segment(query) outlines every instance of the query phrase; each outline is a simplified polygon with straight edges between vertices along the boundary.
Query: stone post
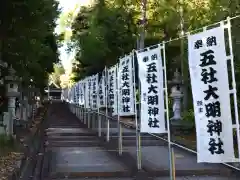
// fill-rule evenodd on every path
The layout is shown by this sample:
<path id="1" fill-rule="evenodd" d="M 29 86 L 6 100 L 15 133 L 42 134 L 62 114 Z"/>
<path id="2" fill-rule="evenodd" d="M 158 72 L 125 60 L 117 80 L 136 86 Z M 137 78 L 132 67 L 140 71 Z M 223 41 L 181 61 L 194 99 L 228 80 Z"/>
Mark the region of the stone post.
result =
<path id="1" fill-rule="evenodd" d="M 34 113 L 36 110 L 36 101 L 37 103 L 36 99 L 37 91 L 38 93 L 39 89 L 34 87 L 30 87 L 29 89 L 28 87 L 29 93 L 28 101 L 29 107 L 28 113 L 29 119 L 30 117 L 32 121 L 34 118 Z"/>
<path id="2" fill-rule="evenodd" d="M 6 96 L 6 88 L 4 80 L 7 72 L 6 70 L 7 70 L 8 65 L 5 61 L 4 63 L 0 58 L 0 77 L 1 75 L 0 80 L 0 135 L 2 134 L 6 134 L 6 130 L 8 122 L 8 118 L 6 121 L 6 116 L 4 116 L 4 115 L 7 110 L 7 99 L 5 98 Z M 1 51 L 0 53 L 1 55 Z"/>
<path id="3" fill-rule="evenodd" d="M 182 119 L 181 114 L 181 99 L 183 96 L 182 92 L 180 91 L 179 87 L 174 86 L 171 90 L 172 90 L 170 97 L 174 98 L 173 99 L 173 110 L 174 116 L 170 119 L 174 120 L 178 120 Z"/>
<path id="4" fill-rule="evenodd" d="M 16 114 L 15 112 L 16 104 L 15 106 L 16 98 L 21 94 L 18 91 L 18 82 L 17 77 L 13 74 L 15 74 L 15 71 L 10 66 L 9 72 L 9 76 L 7 76 L 5 77 L 7 84 L 7 90 L 8 104 L 9 122 L 7 124 L 7 133 L 8 135 L 12 135 L 13 133 L 13 125 Z"/>
<path id="5" fill-rule="evenodd" d="M 174 116 L 170 119 L 173 120 L 180 120 L 182 119 L 181 114 L 181 100 L 183 96 L 183 94 L 181 90 L 182 88 L 181 89 L 182 80 L 181 82 L 181 77 L 178 71 L 175 71 L 173 80 L 172 80 L 171 84 L 173 85 L 171 89 L 171 93 L 170 96 L 173 100 L 173 110 Z"/>
<path id="6" fill-rule="evenodd" d="M 22 115 L 21 119 L 25 121 L 28 121 L 27 114 L 27 107 L 28 101 L 26 96 L 24 94 L 22 102 Z"/>
<path id="7" fill-rule="evenodd" d="M 8 112 L 4 112 L 3 114 L 3 118 L 4 132 L 8 135 L 13 135 L 13 121 L 11 121 L 10 113 Z"/>

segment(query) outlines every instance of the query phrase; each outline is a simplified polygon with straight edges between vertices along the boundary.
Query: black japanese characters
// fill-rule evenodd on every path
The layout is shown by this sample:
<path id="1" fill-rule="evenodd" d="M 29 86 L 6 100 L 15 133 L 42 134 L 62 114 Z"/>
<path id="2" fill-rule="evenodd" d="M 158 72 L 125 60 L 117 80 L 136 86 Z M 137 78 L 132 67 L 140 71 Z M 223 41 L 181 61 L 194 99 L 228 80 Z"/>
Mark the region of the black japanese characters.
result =
<path id="1" fill-rule="evenodd" d="M 207 132 L 210 136 L 209 142 L 209 146 L 208 150 L 212 155 L 217 154 L 224 154 L 224 144 L 221 138 L 222 129 L 223 127 L 221 119 L 221 104 L 219 98 L 217 83 L 218 82 L 216 66 L 219 60 L 215 58 L 214 50 L 210 49 L 209 48 L 217 45 L 217 40 L 215 36 L 211 36 L 207 37 L 205 42 L 202 40 L 197 40 L 194 45 L 194 49 L 199 49 L 205 46 L 209 49 L 204 51 L 199 55 L 201 56 L 199 66 L 201 69 L 201 77 L 200 81 L 205 85 L 206 89 L 202 90 L 204 95 L 203 99 L 196 102 L 199 107 L 198 112 L 203 113 L 205 112 L 204 116 L 208 119 L 207 125 Z"/>
<path id="2" fill-rule="evenodd" d="M 131 89 L 130 89 L 132 85 L 131 79 L 132 73 L 129 72 L 132 71 L 131 66 L 132 61 L 128 60 L 130 59 L 126 59 L 121 62 L 120 81 L 121 91 L 120 89 L 121 97 L 121 104 L 120 111 L 125 115 L 131 111 Z"/>
<path id="3" fill-rule="evenodd" d="M 158 117 L 159 113 L 159 93 L 158 78 L 157 73 L 161 73 L 157 71 L 159 70 L 158 69 L 157 65 L 158 55 L 156 54 L 152 54 L 152 55 L 144 57 L 142 61 L 146 63 L 147 73 L 146 79 L 148 90 L 146 98 L 147 103 L 148 107 L 148 126 L 152 128 L 159 128 L 160 126 Z M 148 61 L 145 60 L 148 59 Z"/>

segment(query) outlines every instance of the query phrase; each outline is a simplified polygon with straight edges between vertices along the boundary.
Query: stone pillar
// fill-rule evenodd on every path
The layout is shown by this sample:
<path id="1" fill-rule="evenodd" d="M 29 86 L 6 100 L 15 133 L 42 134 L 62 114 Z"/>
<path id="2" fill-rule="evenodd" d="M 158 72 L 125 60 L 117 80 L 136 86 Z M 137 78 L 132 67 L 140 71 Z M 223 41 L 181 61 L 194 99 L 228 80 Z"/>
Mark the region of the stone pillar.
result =
<path id="1" fill-rule="evenodd" d="M 174 116 L 170 119 L 175 120 L 180 120 L 182 119 L 181 114 L 181 99 L 183 96 L 182 91 L 181 93 L 180 89 L 177 88 L 179 87 L 172 87 L 172 92 L 170 96 L 173 98 L 173 110 Z"/>
<path id="2" fill-rule="evenodd" d="M 8 135 L 13 135 L 13 124 L 15 119 L 16 113 L 15 115 L 15 110 L 16 104 L 15 106 L 16 98 L 21 94 L 18 91 L 18 84 L 19 80 L 15 75 L 15 71 L 11 66 L 9 69 L 9 75 L 5 77 L 5 78 L 7 85 L 7 91 L 6 95 L 8 98 L 8 107 L 9 119 L 6 127 Z"/>
<path id="3" fill-rule="evenodd" d="M 13 121 L 11 121 L 10 113 L 8 112 L 4 112 L 3 114 L 3 118 L 4 132 L 8 135 L 13 135 Z"/>
<path id="4" fill-rule="evenodd" d="M 26 96 L 24 96 L 22 102 L 22 115 L 21 119 L 25 121 L 28 121 L 27 115 L 27 111 L 28 101 Z"/>
<path id="5" fill-rule="evenodd" d="M 17 83 L 13 81 L 8 83 L 7 84 L 7 89 L 8 105 L 9 121 L 9 123 L 7 123 L 7 127 L 8 125 L 7 129 L 10 136 L 13 132 L 13 124 L 16 117 L 16 111 L 15 113 L 16 103 L 15 105 L 16 101 L 16 97 L 18 97 L 19 96 L 18 87 Z"/>
<path id="6" fill-rule="evenodd" d="M 180 120 L 182 119 L 181 114 L 181 100 L 183 96 L 181 85 L 182 85 L 181 77 L 178 71 L 177 70 L 174 74 L 174 78 L 171 83 L 173 84 L 173 87 L 171 88 L 171 92 L 170 96 L 173 100 L 173 110 L 174 116 L 170 119 L 173 120 Z"/>

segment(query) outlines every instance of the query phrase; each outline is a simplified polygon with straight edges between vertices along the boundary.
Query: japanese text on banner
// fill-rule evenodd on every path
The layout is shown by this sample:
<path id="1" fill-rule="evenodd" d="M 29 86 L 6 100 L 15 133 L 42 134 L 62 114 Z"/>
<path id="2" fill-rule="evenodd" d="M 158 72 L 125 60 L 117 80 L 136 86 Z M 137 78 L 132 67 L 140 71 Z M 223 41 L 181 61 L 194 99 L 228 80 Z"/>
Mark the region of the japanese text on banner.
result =
<path id="1" fill-rule="evenodd" d="M 91 108 L 94 110 L 95 110 L 99 107 L 96 106 L 98 105 L 97 102 L 97 98 L 98 100 L 97 96 L 98 82 L 98 74 L 97 74 L 93 76 L 92 77 L 91 81 L 92 79 L 92 84 L 91 89 L 92 87 L 91 91 L 92 89 L 91 94 L 92 100 L 92 104 Z"/>
<path id="2" fill-rule="evenodd" d="M 117 115 L 117 66 L 114 66 L 108 70 L 108 103 L 110 107 L 111 109 L 112 107 L 112 113 L 113 115 Z"/>
<path id="3" fill-rule="evenodd" d="M 81 81 L 79 84 L 79 103 L 80 105 L 84 105 L 84 81 Z"/>
<path id="4" fill-rule="evenodd" d="M 119 105 L 118 104 L 119 115 L 122 116 L 127 116 L 134 115 L 134 92 L 133 77 L 133 73 L 134 73 L 132 68 L 133 64 L 132 65 L 133 56 L 131 55 L 127 56 L 126 56 L 121 59 L 120 58 L 118 73 L 119 73 L 118 80 L 119 96 L 119 101 L 118 99 Z"/>
<path id="5" fill-rule="evenodd" d="M 90 95 L 91 81 L 91 77 L 87 77 L 84 81 L 85 81 L 85 106 L 87 109 L 91 108 L 90 99 Z"/>
<path id="6" fill-rule="evenodd" d="M 98 99 L 100 109 L 102 107 L 106 107 L 106 71 L 105 69 L 102 73 L 102 75 L 99 82 L 99 88 L 98 93 L 99 101 Z"/>
<path id="7" fill-rule="evenodd" d="M 139 67 L 139 77 L 141 85 L 141 132 L 158 133 L 166 133 L 165 116 L 164 100 L 163 69 L 161 53 L 162 47 L 161 49 L 160 44 L 157 48 L 153 49 L 149 49 L 146 51 L 141 52 L 137 52 L 138 63 Z"/>
<path id="8" fill-rule="evenodd" d="M 224 27 L 218 27 L 213 29 L 189 36 L 188 38 L 189 60 L 189 64 L 191 81 L 193 98 L 197 138 L 198 162 L 210 162 L 214 163 L 229 162 L 234 162 L 235 160 L 234 156 L 233 139 L 232 125 L 230 103 L 229 85 L 227 67 L 227 62 L 224 35 Z"/>
<path id="9" fill-rule="evenodd" d="M 80 82 L 76 83 L 75 87 L 76 99 L 76 104 L 79 105 L 79 96 L 80 98 L 79 93 L 79 83 Z"/>

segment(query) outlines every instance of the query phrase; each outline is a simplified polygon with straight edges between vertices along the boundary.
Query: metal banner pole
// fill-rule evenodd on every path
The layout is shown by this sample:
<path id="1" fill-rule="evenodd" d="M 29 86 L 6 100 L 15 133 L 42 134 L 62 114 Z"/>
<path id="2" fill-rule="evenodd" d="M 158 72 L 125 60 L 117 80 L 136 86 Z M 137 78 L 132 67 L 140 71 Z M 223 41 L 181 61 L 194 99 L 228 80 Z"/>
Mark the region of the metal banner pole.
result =
<path id="1" fill-rule="evenodd" d="M 122 137 L 123 139 L 122 134 L 122 125 L 119 121 L 119 155 L 122 155 L 123 150 Z"/>
<path id="2" fill-rule="evenodd" d="M 110 124 L 108 116 L 107 112 L 108 114 L 108 110 L 106 108 L 106 114 L 107 128 L 107 134 L 106 139 L 107 137 L 107 142 L 109 142 L 109 137 L 110 131 L 109 133 Z"/>
<path id="3" fill-rule="evenodd" d="M 87 125 L 87 116 L 88 112 L 87 114 L 88 110 L 86 107 L 84 110 L 84 124 Z"/>
<path id="4" fill-rule="evenodd" d="M 101 137 L 101 119 L 99 114 L 100 112 L 100 103 L 99 94 L 99 90 L 98 91 L 97 89 L 97 118 L 98 124 L 97 122 L 98 126 L 98 136 Z M 98 85 L 98 90 L 99 89 L 99 81 L 97 78 Z"/>
<path id="5" fill-rule="evenodd" d="M 120 90 L 119 90 L 120 88 L 119 83 L 120 85 L 119 80 L 120 75 L 119 77 L 119 75 L 120 71 L 119 73 L 117 69 L 116 75 L 117 73 L 116 81 L 117 79 L 117 103 L 116 101 L 117 105 L 117 112 L 118 128 L 118 149 L 119 155 L 122 155 L 122 126 L 120 122 L 120 118 L 119 111 L 120 107 L 119 109 L 119 104 Z M 119 64 L 118 65 L 119 67 Z"/>
<path id="6" fill-rule="evenodd" d="M 234 100 L 234 110 L 236 127 L 236 131 L 238 143 L 238 158 L 240 158 L 240 139 L 239 122 L 238 109 L 237 98 L 236 83 L 235 76 L 234 59 L 233 59 L 234 57 L 232 43 L 231 25 L 231 21 L 230 17 L 227 17 L 227 26 L 229 42 L 230 55 L 231 65 L 232 81 L 233 94 Z M 224 27 L 223 21 L 222 23 L 221 21 L 221 26 Z"/>
<path id="7" fill-rule="evenodd" d="M 108 97 L 107 99 L 108 95 L 108 72 L 106 69 L 106 77 L 105 75 L 106 80 L 105 83 L 106 81 L 105 92 L 106 92 L 105 94 L 106 96 L 105 97 L 106 107 L 105 112 L 105 116 L 106 120 L 105 118 L 106 122 L 104 122 L 108 124 L 106 124 L 107 128 L 106 126 L 107 130 L 106 139 L 108 143 L 109 141 L 109 129 L 110 123 L 109 125 L 108 110 Z"/>
<path id="8" fill-rule="evenodd" d="M 76 111 L 75 115 L 78 119 L 78 104 L 76 104 Z"/>
<path id="9" fill-rule="evenodd" d="M 102 116 L 100 114 L 99 107 L 98 110 L 98 115 L 97 113 L 98 119 L 98 136 L 101 137 L 101 126 L 102 122 L 101 119 L 102 121 Z"/>
<path id="10" fill-rule="evenodd" d="M 79 120 L 79 105 L 77 103 L 77 108 L 76 115 Z"/>
<path id="11" fill-rule="evenodd" d="M 80 104 L 79 109 L 79 119 L 81 123 L 82 121 L 82 106 Z"/>
<path id="12" fill-rule="evenodd" d="M 84 120 L 84 106 L 82 104 L 81 109 L 81 121 L 83 124 Z"/>
<path id="13" fill-rule="evenodd" d="M 87 127 L 90 128 L 90 115 L 91 111 L 89 107 L 88 112 L 88 116 L 87 121 L 88 119 L 87 123 Z"/>
<path id="14" fill-rule="evenodd" d="M 79 119 L 81 123 L 81 105 L 79 105 Z"/>
<path id="15" fill-rule="evenodd" d="M 166 61 L 165 46 L 165 42 L 164 42 L 160 45 L 162 46 L 161 50 L 163 51 L 163 59 L 164 63 L 163 67 L 164 73 L 164 77 L 165 89 L 164 87 L 165 92 L 165 96 L 166 110 L 167 130 L 168 128 L 168 146 L 169 150 L 170 172 L 170 180 L 175 180 L 175 170 L 174 155 L 174 151 L 173 146 L 171 142 L 171 125 L 169 115 L 168 99 L 168 95 L 167 80 L 166 65 Z"/>
<path id="16" fill-rule="evenodd" d="M 137 166 L 138 170 L 141 170 L 142 167 L 141 162 L 141 139 L 140 128 L 140 124 L 138 122 L 137 109 L 137 105 L 136 88 L 136 82 L 135 67 L 135 63 L 134 52 L 133 50 L 132 59 L 132 64 L 133 78 L 134 94 L 134 106 L 135 118 L 136 134 L 136 142 L 137 158 Z M 139 93 L 140 91 L 140 82 L 139 84 Z M 141 119 L 141 117 L 139 114 L 139 119 Z"/>

